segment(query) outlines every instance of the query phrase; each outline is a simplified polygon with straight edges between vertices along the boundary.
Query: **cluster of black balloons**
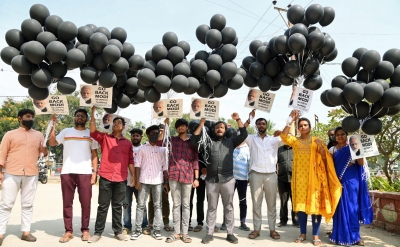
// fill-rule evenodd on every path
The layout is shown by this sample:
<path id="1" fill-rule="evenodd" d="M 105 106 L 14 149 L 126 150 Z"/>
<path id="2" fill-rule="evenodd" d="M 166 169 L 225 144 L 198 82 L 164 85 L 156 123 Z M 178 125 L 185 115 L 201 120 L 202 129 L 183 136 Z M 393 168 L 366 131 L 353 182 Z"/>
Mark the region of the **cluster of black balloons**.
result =
<path id="1" fill-rule="evenodd" d="M 138 104 L 147 101 L 153 103 L 159 101 L 161 97 L 161 93 L 166 93 L 172 89 L 176 92 L 181 93 L 196 92 L 197 88 L 195 79 L 190 76 L 190 65 L 186 58 L 190 51 L 190 46 L 188 42 L 184 41 L 178 41 L 177 35 L 172 32 L 166 32 L 162 38 L 162 44 L 157 44 L 151 49 L 147 51 L 144 58 L 137 55 L 136 58 L 129 61 L 130 67 L 129 79 L 127 81 L 125 87 L 132 96 L 132 104 Z"/>
<path id="2" fill-rule="evenodd" d="M 345 59 L 342 64 L 342 71 L 347 76 L 336 76 L 332 81 L 332 89 L 326 90 L 321 94 L 321 100 L 323 104 L 329 107 L 341 106 L 343 110 L 352 115 L 343 118 L 342 126 L 346 131 L 351 132 L 357 131 L 360 127 L 363 132 L 370 135 L 374 135 L 380 133 L 382 129 L 382 123 L 380 118 L 386 115 L 394 115 L 400 112 L 400 49 L 391 49 L 385 52 L 381 60 L 381 55 L 376 51 L 363 48 L 356 49 L 351 57 Z"/>
<path id="3" fill-rule="evenodd" d="M 269 90 L 275 91 L 279 90 L 281 86 L 289 86 L 294 84 L 297 78 L 304 78 L 303 86 L 308 89 L 313 90 L 318 90 L 322 85 L 322 79 L 319 72 L 319 66 L 325 62 L 331 61 L 335 59 L 338 53 L 334 41 L 329 34 L 321 32 L 319 28 L 311 25 L 318 23 L 322 26 L 327 26 L 335 19 L 335 11 L 330 7 L 323 7 L 318 4 L 312 4 L 306 10 L 302 7 L 298 5 L 294 5 L 289 8 L 287 12 L 288 21 L 293 25 L 281 35 L 272 38 L 267 42 L 263 42 L 259 40 L 255 40 L 250 43 L 249 49 L 252 56 L 245 57 L 242 62 L 242 68 L 246 70 L 246 74 L 244 82 L 247 87 L 258 87 L 261 91 L 265 92 Z"/>
<path id="4" fill-rule="evenodd" d="M 196 90 L 190 91 L 190 93 L 196 93 L 201 97 L 205 98 L 222 97 L 227 94 L 229 89 L 235 90 L 241 88 L 243 84 L 245 73 L 243 69 L 237 68 L 237 64 L 233 62 L 237 55 L 236 45 L 238 44 L 238 38 L 234 29 L 226 26 L 226 18 L 220 14 L 214 14 L 210 20 L 210 26 L 204 24 L 197 27 L 196 32 L 196 37 L 202 44 L 206 44 L 211 49 L 211 53 L 200 49 L 190 61 L 190 68 L 191 74 L 196 82 Z"/>
<path id="5" fill-rule="evenodd" d="M 13 29 L 7 31 L 5 38 L 9 46 L 1 50 L 1 59 L 10 66 L 19 74 L 18 79 L 21 85 L 27 88 L 30 96 L 34 99 L 41 100 L 48 97 L 50 83 L 57 83 L 57 89 L 64 94 L 72 94 L 76 89 L 76 83 L 71 77 L 65 77 L 68 70 L 80 68 L 82 81 L 89 84 L 98 84 L 106 88 L 112 87 L 117 83 L 121 84 L 127 80 L 127 72 L 129 68 L 128 60 L 134 55 L 135 49 L 132 44 L 126 42 L 127 34 L 123 28 L 117 27 L 110 32 L 107 28 L 89 24 L 78 28 L 74 23 L 67 21 L 56 15 L 50 15 L 48 8 L 41 4 L 34 4 L 30 9 L 30 19 L 24 20 L 21 25 L 21 30 Z M 120 107 L 127 107 L 126 100 L 118 94 L 114 96 Z"/>

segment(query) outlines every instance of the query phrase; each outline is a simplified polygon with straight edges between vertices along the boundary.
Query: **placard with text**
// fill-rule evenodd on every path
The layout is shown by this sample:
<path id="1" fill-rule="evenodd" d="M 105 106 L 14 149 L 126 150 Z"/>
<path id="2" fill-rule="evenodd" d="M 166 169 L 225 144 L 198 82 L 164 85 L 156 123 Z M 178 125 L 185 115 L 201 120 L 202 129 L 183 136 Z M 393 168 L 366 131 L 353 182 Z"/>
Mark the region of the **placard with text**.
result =
<path id="1" fill-rule="evenodd" d="M 110 88 L 105 88 L 101 86 L 96 85 L 92 85 L 82 84 L 84 85 L 80 85 L 80 106 L 92 106 L 94 105 L 98 107 L 107 108 L 111 108 L 112 106 L 112 87 Z"/>
<path id="2" fill-rule="evenodd" d="M 268 113 L 271 111 L 275 97 L 275 94 L 270 92 L 263 92 L 260 90 L 256 89 L 252 88 L 254 89 L 249 89 L 249 91 L 247 97 L 245 101 L 245 105 L 243 106 L 250 108 L 260 110 Z"/>
<path id="3" fill-rule="evenodd" d="M 60 115 L 69 115 L 69 110 L 68 106 L 67 97 L 64 95 L 50 95 L 44 100 L 38 100 L 32 99 L 32 102 L 34 106 L 35 114 L 36 115 L 55 114 L 53 113 Z"/>
<path id="4" fill-rule="evenodd" d="M 190 113 L 190 118 L 194 119 L 198 119 L 205 118 L 208 120 L 217 121 L 219 120 L 219 101 L 215 100 L 207 99 L 196 98 L 192 98 L 191 102 Z"/>
<path id="5" fill-rule="evenodd" d="M 164 99 L 153 103 L 152 108 L 152 117 L 155 118 L 180 118 L 182 117 L 183 99 Z"/>
<path id="6" fill-rule="evenodd" d="M 350 150 L 352 157 L 352 159 L 358 159 L 364 157 L 368 157 L 375 156 L 379 155 L 379 150 L 378 150 L 374 136 L 372 135 L 360 134 L 362 135 L 352 135 L 348 137 L 348 141 Z"/>
<path id="7" fill-rule="evenodd" d="M 308 112 L 311 106 L 313 91 L 305 88 L 296 87 L 294 94 L 292 94 L 292 98 L 291 98 L 289 103 L 289 107 L 303 111 Z"/>

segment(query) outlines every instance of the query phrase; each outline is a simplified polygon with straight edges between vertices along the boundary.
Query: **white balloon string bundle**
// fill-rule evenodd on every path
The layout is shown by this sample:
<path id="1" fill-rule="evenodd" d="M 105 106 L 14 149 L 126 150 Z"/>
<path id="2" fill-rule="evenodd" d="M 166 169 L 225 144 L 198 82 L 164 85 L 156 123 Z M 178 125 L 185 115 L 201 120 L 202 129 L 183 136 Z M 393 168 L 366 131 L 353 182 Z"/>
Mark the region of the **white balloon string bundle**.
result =
<path id="1" fill-rule="evenodd" d="M 211 139 L 207 133 L 205 126 L 203 126 L 202 129 L 202 131 L 200 139 L 198 143 L 198 151 L 200 154 L 202 149 L 204 151 L 202 152 L 205 165 L 207 166 L 209 164 L 208 161 L 211 151 L 211 147 L 212 143 Z"/>
<path id="2" fill-rule="evenodd" d="M 172 154 L 171 155 L 174 160 L 176 164 L 177 163 L 173 157 L 172 148 L 172 142 L 171 142 L 169 126 L 168 124 L 165 124 L 164 129 L 164 136 L 162 142 L 162 146 L 167 148 L 168 154 Z M 169 164 L 169 162 L 167 159 L 167 164 Z M 167 155 L 167 158 L 169 158 L 169 155 Z"/>
<path id="3" fill-rule="evenodd" d="M 47 126 L 45 136 L 43 144 L 42 142 L 42 147 L 46 147 L 46 143 L 49 138 L 49 136 L 53 126 L 55 127 L 55 123 L 51 120 L 50 120 Z M 40 154 L 40 158 L 38 159 L 42 160 L 44 155 L 42 151 Z"/>

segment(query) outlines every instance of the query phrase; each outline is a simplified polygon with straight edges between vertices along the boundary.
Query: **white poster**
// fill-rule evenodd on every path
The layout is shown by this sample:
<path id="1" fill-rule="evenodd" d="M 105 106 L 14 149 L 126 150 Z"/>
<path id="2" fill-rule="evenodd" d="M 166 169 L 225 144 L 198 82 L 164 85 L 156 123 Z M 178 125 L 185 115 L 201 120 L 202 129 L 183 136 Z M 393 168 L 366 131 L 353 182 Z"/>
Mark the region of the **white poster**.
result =
<path id="1" fill-rule="evenodd" d="M 308 112 L 311 106 L 313 91 L 304 88 L 296 87 L 294 93 L 293 93 L 289 103 L 289 107 L 303 111 Z"/>
<path id="2" fill-rule="evenodd" d="M 374 136 L 370 135 L 363 134 L 359 135 L 352 135 L 348 137 L 348 141 L 352 157 L 352 159 L 358 159 L 364 157 L 369 157 L 379 155 L 379 153 L 375 140 Z"/>
<path id="3" fill-rule="evenodd" d="M 256 89 L 252 88 L 254 89 L 249 89 L 249 91 L 244 106 L 249 108 L 256 109 L 269 113 L 271 111 L 273 104 L 275 96 L 275 94 L 270 92 L 263 92 L 260 90 Z"/>
<path id="4" fill-rule="evenodd" d="M 105 88 L 101 86 L 95 85 L 90 85 L 84 84 L 79 86 L 81 87 L 80 91 L 80 106 L 92 106 L 94 105 L 100 107 L 107 108 L 111 108 L 112 106 L 112 87 L 110 88 Z"/>
<path id="5" fill-rule="evenodd" d="M 194 119 L 198 119 L 205 118 L 208 120 L 214 121 L 218 121 L 219 119 L 219 101 L 215 100 L 208 99 L 192 98 L 190 112 L 190 118 Z"/>
<path id="6" fill-rule="evenodd" d="M 123 135 L 125 134 L 128 129 L 131 122 L 132 121 L 128 118 L 120 116 L 116 114 L 112 114 L 108 113 L 105 112 L 102 119 L 100 123 L 100 129 L 105 132 L 111 133 L 112 132 L 113 122 L 114 118 L 118 117 L 122 117 L 123 118 L 125 122 L 125 126 L 123 130 Z"/>
<path id="7" fill-rule="evenodd" d="M 152 108 L 152 117 L 155 118 L 180 118 L 182 117 L 183 99 L 164 99 L 157 102 L 153 103 Z"/>
<path id="8" fill-rule="evenodd" d="M 64 95 L 50 95 L 44 100 L 38 100 L 32 99 L 32 102 L 34 106 L 35 113 L 36 115 L 55 114 L 53 113 L 60 115 L 69 115 L 69 109 L 67 99 L 68 98 Z"/>

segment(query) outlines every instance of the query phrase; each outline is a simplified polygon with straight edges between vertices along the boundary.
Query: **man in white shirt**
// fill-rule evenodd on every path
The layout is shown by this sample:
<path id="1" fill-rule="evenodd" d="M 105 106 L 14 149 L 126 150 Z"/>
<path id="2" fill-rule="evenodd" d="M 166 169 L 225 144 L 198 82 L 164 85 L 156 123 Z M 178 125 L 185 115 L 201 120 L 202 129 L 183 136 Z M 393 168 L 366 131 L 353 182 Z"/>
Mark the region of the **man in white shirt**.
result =
<path id="1" fill-rule="evenodd" d="M 256 121 L 256 125 L 258 132 L 256 135 L 249 135 L 244 142 L 249 146 L 250 152 L 250 177 L 249 175 L 251 193 L 253 205 L 253 221 L 254 231 L 249 234 L 249 239 L 254 239 L 260 236 L 262 218 L 261 209 L 264 192 L 268 210 L 268 221 L 270 233 L 270 237 L 274 239 L 280 239 L 280 235 L 275 231 L 276 215 L 276 201 L 277 183 L 278 183 L 276 171 L 277 157 L 277 152 L 281 139 L 279 135 L 275 136 L 268 136 L 266 132 L 267 130 L 267 121 L 263 118 L 258 118 Z M 250 124 L 250 119 L 245 122 L 245 128 Z M 254 117 L 256 112 L 254 110 L 249 114 Z"/>
<path id="2" fill-rule="evenodd" d="M 81 204 L 82 214 L 81 237 L 82 241 L 86 241 L 90 238 L 89 229 L 92 191 L 92 185 L 96 183 L 98 160 L 97 152 L 98 144 L 95 140 L 90 137 L 90 130 L 85 127 L 89 115 L 85 109 L 79 109 L 75 111 L 74 118 L 75 127 L 63 129 L 56 137 L 55 133 L 56 117 L 55 113 L 50 119 L 54 122 L 49 141 L 49 146 L 55 146 L 63 144 L 63 165 L 61 173 L 61 185 L 63 201 L 63 214 L 65 230 L 65 234 L 60 238 L 59 242 L 65 243 L 73 238 L 73 226 L 72 222 L 73 216 L 73 201 L 76 187 L 78 190 L 79 200 Z"/>

